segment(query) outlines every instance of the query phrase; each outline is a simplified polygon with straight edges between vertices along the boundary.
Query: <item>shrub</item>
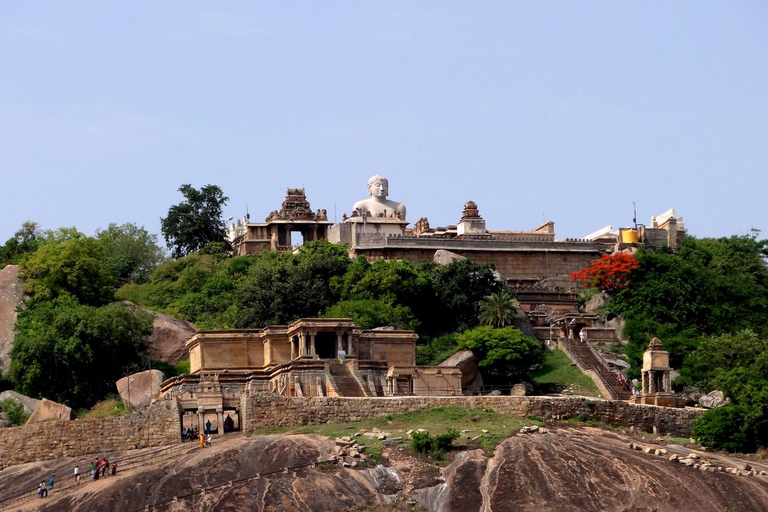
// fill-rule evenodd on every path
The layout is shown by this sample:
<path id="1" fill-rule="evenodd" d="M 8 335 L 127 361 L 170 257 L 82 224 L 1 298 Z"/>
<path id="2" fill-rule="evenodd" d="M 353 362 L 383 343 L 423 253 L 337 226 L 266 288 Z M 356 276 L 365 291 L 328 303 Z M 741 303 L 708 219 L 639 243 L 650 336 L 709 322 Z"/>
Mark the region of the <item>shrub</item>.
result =
<path id="1" fill-rule="evenodd" d="M 6 414 L 8 420 L 15 426 L 17 426 L 25 424 L 30 415 L 25 412 L 22 404 L 12 399 L 7 399 L 0 402 L 0 410 Z"/>
<path id="2" fill-rule="evenodd" d="M 411 447 L 415 452 L 423 454 L 429 454 L 434 460 L 440 460 L 444 458 L 445 452 L 451 449 L 453 441 L 459 437 L 459 433 L 453 429 L 449 429 L 446 433 L 433 436 L 426 432 L 414 432 L 412 435 Z"/>
<path id="3" fill-rule="evenodd" d="M 695 420 L 693 424 L 692 435 L 698 442 L 710 448 L 732 452 L 754 452 L 756 448 L 756 438 L 749 425 L 748 419 L 749 411 L 746 407 L 737 405 L 731 405 L 710 410 Z"/>

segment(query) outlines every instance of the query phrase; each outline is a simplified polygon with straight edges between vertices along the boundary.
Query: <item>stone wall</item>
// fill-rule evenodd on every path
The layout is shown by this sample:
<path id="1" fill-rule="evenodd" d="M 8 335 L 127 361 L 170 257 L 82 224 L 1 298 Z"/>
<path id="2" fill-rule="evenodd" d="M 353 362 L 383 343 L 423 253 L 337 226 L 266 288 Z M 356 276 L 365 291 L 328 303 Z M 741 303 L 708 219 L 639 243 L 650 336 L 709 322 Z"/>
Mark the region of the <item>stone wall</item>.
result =
<path id="1" fill-rule="evenodd" d="M 48 421 L 15 428 L 0 429 L 0 469 L 16 464 L 65 457 L 73 457 L 88 454 L 99 454 L 104 452 L 134 449 L 137 444 L 140 448 L 166 445 L 180 442 L 181 425 L 179 408 L 175 400 L 161 400 L 140 411 L 131 414 L 101 419 L 86 419 L 67 421 Z"/>
<path id="2" fill-rule="evenodd" d="M 462 397 L 405 397 L 359 398 L 323 397 L 303 398 L 289 398 L 275 395 L 257 394 L 243 398 L 241 405 L 244 432 L 248 432 L 258 427 L 316 424 L 331 422 L 358 421 L 374 417 L 444 406 L 454 406 L 468 408 L 491 408 L 497 412 L 522 416 L 537 415 L 546 420 L 565 420 L 579 416 L 584 420 L 597 420 L 613 426 L 632 426 L 647 432 L 665 433 L 689 438 L 693 420 L 701 414 L 702 410 L 668 408 L 634 404 L 622 401 L 594 400 L 578 397 L 512 397 L 508 396 Z"/>

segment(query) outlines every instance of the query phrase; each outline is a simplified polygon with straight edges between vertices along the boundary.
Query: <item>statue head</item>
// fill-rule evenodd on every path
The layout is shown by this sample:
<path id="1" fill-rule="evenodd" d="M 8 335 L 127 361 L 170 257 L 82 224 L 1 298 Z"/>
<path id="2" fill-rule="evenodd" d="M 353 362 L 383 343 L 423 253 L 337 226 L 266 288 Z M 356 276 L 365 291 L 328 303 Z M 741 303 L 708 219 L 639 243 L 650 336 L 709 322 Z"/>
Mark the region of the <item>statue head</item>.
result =
<path id="1" fill-rule="evenodd" d="M 367 187 L 369 195 L 376 198 L 385 199 L 388 194 L 388 180 L 384 177 L 380 175 L 373 175 L 368 181 Z"/>

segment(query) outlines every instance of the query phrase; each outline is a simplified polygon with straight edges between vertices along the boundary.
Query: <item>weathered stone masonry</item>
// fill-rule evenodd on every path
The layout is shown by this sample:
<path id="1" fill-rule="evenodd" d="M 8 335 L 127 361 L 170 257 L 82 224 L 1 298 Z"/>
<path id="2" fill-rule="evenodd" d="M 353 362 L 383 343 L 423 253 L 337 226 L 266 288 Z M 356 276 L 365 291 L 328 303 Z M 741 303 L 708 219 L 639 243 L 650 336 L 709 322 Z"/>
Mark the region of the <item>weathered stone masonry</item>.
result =
<path id="1" fill-rule="evenodd" d="M 322 397 L 304 398 L 288 398 L 275 395 L 258 394 L 244 397 L 241 402 L 244 430 L 248 432 L 258 427 L 316 424 L 335 422 L 357 421 L 389 414 L 395 414 L 444 406 L 453 406 L 469 408 L 491 408 L 497 412 L 522 416 L 531 415 L 541 416 L 545 420 L 563 420 L 580 417 L 584 420 L 598 420 L 613 426 L 633 426 L 648 432 L 655 431 L 685 437 L 690 436 L 692 421 L 704 411 L 689 409 L 676 409 L 636 404 L 620 401 L 592 400 L 578 397 L 515 397 L 507 396 L 489 397 L 407 397 L 365 398 Z"/>
<path id="2" fill-rule="evenodd" d="M 137 445 L 141 448 L 166 445 L 180 442 L 180 414 L 176 401 L 156 401 L 148 407 L 132 414 L 101 419 L 87 419 L 68 421 L 48 421 L 15 428 L 0 429 L 0 469 L 17 464 L 35 461 L 102 453 L 110 451 L 129 450 Z"/>
<path id="3" fill-rule="evenodd" d="M 288 398 L 273 394 L 243 395 L 240 405 L 243 416 L 243 432 L 251 432 L 255 427 L 318 424 L 330 422 L 357 421 L 380 416 L 444 406 L 472 408 L 490 408 L 500 413 L 519 415 L 537 415 L 545 420 L 565 420 L 579 416 L 585 420 L 598 420 L 614 426 L 632 426 L 649 432 L 654 431 L 686 437 L 690 435 L 692 422 L 703 410 L 665 408 L 619 401 L 593 400 L 577 397 L 407 397 L 351 398 L 332 397 Z M 102 419 L 89 419 L 69 421 L 48 421 L 27 426 L 0 430 L 0 469 L 16 464 L 66 457 L 71 457 L 144 447 L 163 446 L 180 442 L 180 409 L 175 400 L 160 400 L 133 414 Z"/>

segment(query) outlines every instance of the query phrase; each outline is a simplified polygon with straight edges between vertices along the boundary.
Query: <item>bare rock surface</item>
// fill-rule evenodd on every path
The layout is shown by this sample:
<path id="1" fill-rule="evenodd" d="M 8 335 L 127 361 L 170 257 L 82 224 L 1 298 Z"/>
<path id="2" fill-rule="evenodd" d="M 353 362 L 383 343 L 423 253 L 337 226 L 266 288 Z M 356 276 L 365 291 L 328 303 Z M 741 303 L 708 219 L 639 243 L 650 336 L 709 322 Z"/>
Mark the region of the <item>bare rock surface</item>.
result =
<path id="1" fill-rule="evenodd" d="M 22 281 L 19 277 L 19 270 L 17 265 L 8 265 L 0 271 L 0 368 L 3 372 L 7 371 L 10 361 L 9 355 L 14 337 L 14 327 L 17 316 L 16 312 L 16 308 L 20 306 L 23 300 Z"/>
<path id="2" fill-rule="evenodd" d="M 160 370 L 149 370 L 140 372 L 122 378 L 116 382 L 116 387 L 121 398 L 126 406 L 133 409 L 137 409 L 149 404 L 151 400 L 159 391 L 161 383 L 165 380 L 165 376 Z"/>
<path id="3" fill-rule="evenodd" d="M 730 399 L 726 398 L 723 392 L 718 390 L 715 390 L 699 397 L 698 401 L 701 407 L 709 409 L 721 407 L 730 403 Z"/>
<path id="4" fill-rule="evenodd" d="M 357 470 L 340 467 L 311 466 L 319 461 L 333 458 L 335 443 L 326 437 L 298 436 L 261 436 L 250 438 L 239 437 L 210 448 L 195 450 L 177 459 L 150 461 L 140 470 L 88 483 L 73 492 L 53 494 L 46 500 L 29 503 L 37 507 L 25 509 L 55 512 L 127 511 L 142 510 L 151 504 L 153 510 L 196 511 L 241 511 L 252 510 L 287 511 L 302 510 L 325 511 L 345 511 L 382 504 L 385 500 L 372 482 L 388 487 L 381 479 L 387 475 L 368 475 L 369 470 Z M 14 467 L 0 473 L 0 479 L 11 472 Z M 34 482 L 27 468 L 28 482 Z M 205 488 L 209 489 L 205 493 L 195 492 Z M 65 473 L 70 478 L 71 468 Z"/>
<path id="5" fill-rule="evenodd" d="M 601 290 L 601 292 L 588 300 L 585 304 L 584 308 L 585 312 L 590 313 L 600 313 L 607 307 L 610 302 L 612 298 L 607 292 Z"/>
<path id="6" fill-rule="evenodd" d="M 491 458 L 481 450 L 458 451 L 449 465 L 440 469 L 424 457 L 415 456 L 402 446 L 385 450 L 391 466 L 358 470 L 339 464 L 314 464 L 335 457 L 338 444 L 332 439 L 309 435 L 233 436 L 215 439 L 213 448 L 197 449 L 174 456 L 157 455 L 111 477 L 74 488 L 55 491 L 45 500 L 30 499 L 7 510 L 73 511 L 114 510 L 130 511 L 147 509 L 183 512 L 264 510 L 287 511 L 327 511 L 372 510 L 383 504 L 415 504 L 433 512 L 591 511 L 622 512 L 720 512 L 733 509 L 742 512 L 764 512 L 768 497 L 768 465 L 758 461 L 748 461 L 727 455 L 699 452 L 680 446 L 636 445 L 636 438 L 594 427 L 551 427 L 514 435 L 501 442 Z M 30 490 L 53 473 L 69 481 L 75 462 L 87 467 L 87 457 L 13 466 L 0 472 L 0 503 L 21 491 Z M 107 454 L 110 461 L 119 461 L 143 450 Z M 694 461 L 690 467 L 677 459 Z M 731 472 L 716 468 L 729 465 Z"/>
<path id="7" fill-rule="evenodd" d="M 70 407 L 58 403 L 44 398 L 37 407 L 27 421 L 27 424 L 31 424 L 48 420 L 69 420 L 73 419 L 73 413 Z"/>
<path id="8" fill-rule="evenodd" d="M 10 399 L 22 404 L 25 413 L 32 414 L 39 405 L 41 401 L 37 399 L 31 398 L 11 390 L 7 390 L 0 393 L 0 401 Z"/>
<path id="9" fill-rule="evenodd" d="M 465 257 L 450 251 L 442 249 L 439 249 L 435 251 L 433 258 L 433 262 L 439 265 L 446 265 L 456 260 L 465 259 Z"/>
<path id="10" fill-rule="evenodd" d="M 440 500 L 435 499 L 437 487 L 419 492 L 419 503 L 434 512 L 510 511 L 594 511 L 619 512 L 638 511 L 679 512 L 720 512 L 730 509 L 755 512 L 764 511 L 768 498 L 768 479 L 759 476 L 739 477 L 723 472 L 704 471 L 669 461 L 667 456 L 630 449 L 624 436 L 600 429 L 586 428 L 549 430 L 545 432 L 509 437 L 498 446 L 493 457 L 483 462 L 485 456 L 479 451 L 464 453 L 442 472 L 445 483 Z"/>
<path id="11" fill-rule="evenodd" d="M 192 323 L 140 307 L 127 300 L 120 303 L 126 307 L 149 314 L 153 316 L 153 332 L 147 340 L 148 352 L 153 359 L 175 364 L 187 359 L 189 355 L 185 345 L 188 340 L 194 335 L 197 330 L 196 326 Z"/>

